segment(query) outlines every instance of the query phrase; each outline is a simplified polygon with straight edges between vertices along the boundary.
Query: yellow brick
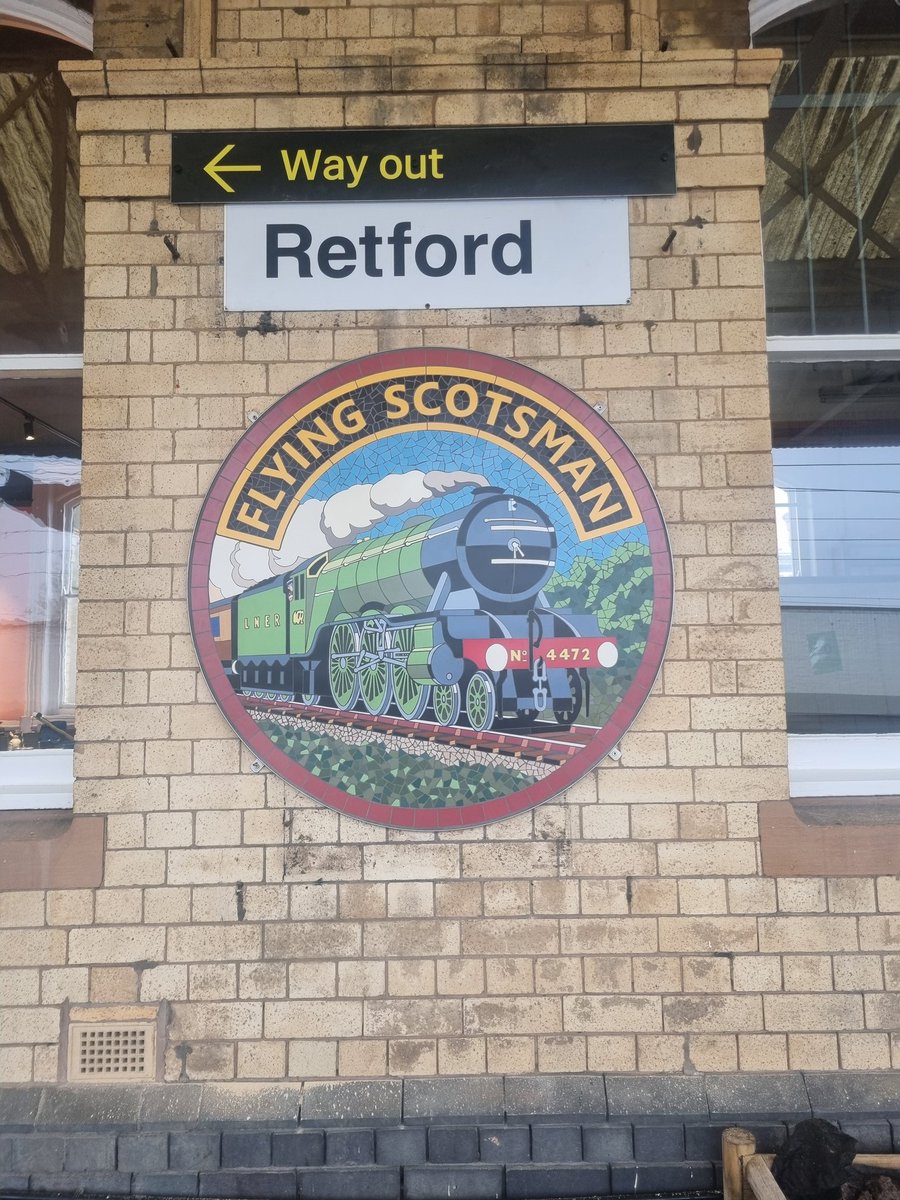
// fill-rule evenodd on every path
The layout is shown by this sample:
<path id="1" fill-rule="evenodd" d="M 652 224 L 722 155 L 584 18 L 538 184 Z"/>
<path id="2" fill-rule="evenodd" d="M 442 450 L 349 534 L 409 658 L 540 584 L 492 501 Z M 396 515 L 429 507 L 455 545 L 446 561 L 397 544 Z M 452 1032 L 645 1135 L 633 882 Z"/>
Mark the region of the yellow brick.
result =
<path id="1" fill-rule="evenodd" d="M 375 998 L 365 1000 L 364 1031 L 366 1035 L 393 1036 L 459 1035 L 463 1033 L 461 1003 L 456 999 L 395 998 L 387 999 Z"/>
<path id="2" fill-rule="evenodd" d="M 148 130 L 164 129 L 164 102 L 160 99 L 122 100 L 84 99 L 77 105 L 77 126 L 80 131 L 131 130 L 142 133 Z"/>
<path id="3" fill-rule="evenodd" d="M 118 926 L 114 928 L 73 929 L 69 936 L 69 960 L 70 964 L 91 963 L 130 963 L 145 959 L 158 961 L 164 958 L 165 930 L 161 928 L 134 926 Z"/>
<path id="4" fill-rule="evenodd" d="M 438 1062 L 438 1073 L 452 1075 L 483 1075 L 486 1068 L 486 1040 L 479 1038 L 447 1038 L 438 1040 L 437 1046 Z"/>
<path id="5" fill-rule="evenodd" d="M 762 154 L 722 155 L 686 158 L 682 156 L 677 161 L 676 175 L 678 188 L 722 188 L 752 185 L 763 186 L 765 182 L 765 160 Z"/>
<path id="6" fill-rule="evenodd" d="M 838 1056 L 837 1035 L 832 1033 L 826 1034 L 791 1034 L 787 1037 L 789 1063 L 791 1070 L 837 1070 L 839 1066 Z"/>
<path id="7" fill-rule="evenodd" d="M 763 999 L 766 1030 L 776 1032 L 807 1032 L 863 1029 L 863 1009 L 861 996 L 815 995 L 782 996 L 766 995 Z"/>
<path id="8" fill-rule="evenodd" d="M 782 1071 L 786 1069 L 788 1061 L 786 1039 L 783 1035 L 740 1033 L 738 1037 L 738 1046 L 740 1069 L 744 1071 Z"/>
<path id="9" fill-rule="evenodd" d="M 866 1071 L 888 1069 L 891 1065 L 891 1055 L 888 1033 L 841 1033 L 838 1037 L 838 1041 L 841 1065 L 844 1070 Z"/>
<path id="10" fill-rule="evenodd" d="M 493 998 L 489 1000 L 469 999 L 463 1001 L 465 1029 L 467 1033 L 508 1034 L 529 1034 L 563 1032 L 562 1013 L 559 997 L 525 997 Z"/>
<path id="11" fill-rule="evenodd" d="M 149 196 L 165 196 L 169 190 L 169 167 L 164 165 L 145 164 L 141 165 L 109 166 L 82 166 L 80 173 L 80 193 L 86 197 Z"/>
<path id="12" fill-rule="evenodd" d="M 205 99 L 194 97 L 188 99 L 168 99 L 165 103 L 165 128 L 169 130 L 236 129 L 248 129 L 254 127 L 254 100 L 246 98 L 234 98 L 230 99 L 216 98 Z M 266 100 L 260 100 L 259 104 L 264 104 Z M 266 123 L 260 119 L 261 126 Z"/>
<path id="13" fill-rule="evenodd" d="M 633 1072 L 636 1067 L 636 1044 L 634 1036 L 622 1035 L 609 1035 L 605 1036 L 587 1036 L 587 1058 L 588 1070 L 594 1072 Z"/>
<path id="14" fill-rule="evenodd" d="M 388 1074 L 402 1076 L 434 1076 L 437 1072 L 437 1039 L 424 1039 L 402 1038 L 388 1040 Z"/>

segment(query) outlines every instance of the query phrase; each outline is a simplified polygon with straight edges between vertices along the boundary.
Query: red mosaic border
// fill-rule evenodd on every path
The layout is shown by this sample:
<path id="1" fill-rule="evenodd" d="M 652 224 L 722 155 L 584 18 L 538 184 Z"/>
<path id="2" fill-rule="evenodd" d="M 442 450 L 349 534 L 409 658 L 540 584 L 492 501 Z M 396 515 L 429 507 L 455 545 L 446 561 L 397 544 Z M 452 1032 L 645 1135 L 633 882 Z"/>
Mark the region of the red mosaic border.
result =
<path id="1" fill-rule="evenodd" d="M 201 509 L 191 547 L 189 565 L 189 601 L 191 630 L 200 666 L 212 694 L 226 719 L 249 750 L 284 780 L 332 809 L 380 826 L 426 830 L 465 828 L 500 820 L 535 807 L 573 785 L 606 756 L 632 724 L 649 695 L 662 664 L 672 618 L 673 590 L 672 560 L 664 520 L 649 481 L 620 436 L 584 400 L 554 380 L 514 361 L 473 351 L 444 348 L 412 348 L 385 352 L 344 363 L 303 383 L 280 400 L 245 432 L 215 477 Z M 222 670 L 212 635 L 209 617 L 209 565 L 218 521 L 235 480 L 266 439 L 290 416 L 328 391 L 376 373 L 429 366 L 492 373 L 535 391 L 575 417 L 602 442 L 626 476 L 636 496 L 647 529 L 654 575 L 654 604 L 646 652 L 633 681 L 612 718 L 585 747 L 547 777 L 511 795 L 458 808 L 425 810 L 402 809 L 352 796 L 314 776 L 277 748 L 246 713 Z"/>

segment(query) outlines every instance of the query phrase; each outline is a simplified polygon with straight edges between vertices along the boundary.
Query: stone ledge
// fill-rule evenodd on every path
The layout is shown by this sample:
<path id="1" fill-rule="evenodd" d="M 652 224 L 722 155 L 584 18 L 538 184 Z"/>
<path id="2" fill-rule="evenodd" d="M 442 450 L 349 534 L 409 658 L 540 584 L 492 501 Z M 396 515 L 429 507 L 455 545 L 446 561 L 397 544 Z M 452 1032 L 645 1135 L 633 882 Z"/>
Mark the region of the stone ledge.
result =
<path id="1" fill-rule="evenodd" d="M 657 1123 L 671 1117 L 684 1123 L 784 1122 L 814 1115 L 900 1119 L 900 1070 L 873 1072 L 795 1072 L 691 1075 L 587 1074 L 324 1081 L 302 1083 L 0 1084 L 0 1133 L 126 1130 L 142 1132 L 174 1130 L 284 1129 L 440 1124 L 518 1125 L 528 1123 Z"/>
<path id="2" fill-rule="evenodd" d="M 584 89 L 604 91 L 645 88 L 767 88 L 781 55 L 772 49 L 702 52 L 596 52 L 578 48 L 536 54 L 511 52 L 410 55 L 405 53 L 339 57 L 248 56 L 243 58 L 72 60 L 59 63 L 70 92 L 78 98 L 101 97 L 113 98 L 210 95 L 255 96 L 261 94 L 302 95 L 356 92 L 426 91 L 438 91 L 497 89 L 502 69 L 515 68 L 532 91 Z M 574 80 L 567 77 L 565 67 L 594 69 L 587 85 L 582 70 Z"/>

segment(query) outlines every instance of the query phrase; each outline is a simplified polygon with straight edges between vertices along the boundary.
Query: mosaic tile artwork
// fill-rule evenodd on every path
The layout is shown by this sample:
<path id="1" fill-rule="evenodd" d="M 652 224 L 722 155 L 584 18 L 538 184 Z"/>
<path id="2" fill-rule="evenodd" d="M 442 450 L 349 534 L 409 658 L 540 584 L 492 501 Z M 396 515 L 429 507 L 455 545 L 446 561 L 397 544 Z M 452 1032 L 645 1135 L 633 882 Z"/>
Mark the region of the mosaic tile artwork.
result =
<path id="1" fill-rule="evenodd" d="M 294 785 L 331 805 L 367 820 L 423 828 L 473 824 L 518 812 L 564 789 L 612 748 L 639 709 L 661 663 L 671 613 L 671 562 L 661 517 L 648 481 L 617 435 L 586 403 L 548 379 L 511 362 L 468 352 L 410 350 L 381 355 L 337 368 L 285 397 L 244 435 L 210 489 L 195 536 L 191 567 L 191 622 L 202 668 L 227 719 L 259 758 Z"/>

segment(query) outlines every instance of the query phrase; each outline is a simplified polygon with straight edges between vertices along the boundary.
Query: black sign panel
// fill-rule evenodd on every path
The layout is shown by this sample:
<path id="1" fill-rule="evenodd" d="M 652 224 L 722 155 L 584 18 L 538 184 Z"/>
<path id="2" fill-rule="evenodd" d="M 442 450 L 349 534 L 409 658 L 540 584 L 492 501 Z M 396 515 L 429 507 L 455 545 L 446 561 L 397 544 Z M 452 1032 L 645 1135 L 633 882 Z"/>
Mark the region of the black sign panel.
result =
<path id="1" fill-rule="evenodd" d="M 667 124 L 467 128 L 357 129 L 174 133 L 171 197 L 175 203 L 306 202 L 520 198 L 586 196 L 669 195 L 675 191 L 674 128 Z"/>

